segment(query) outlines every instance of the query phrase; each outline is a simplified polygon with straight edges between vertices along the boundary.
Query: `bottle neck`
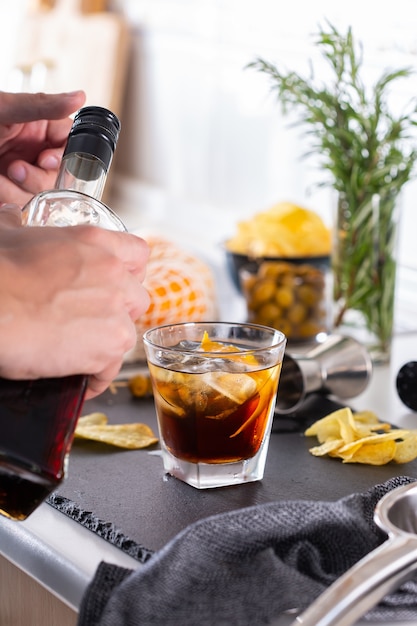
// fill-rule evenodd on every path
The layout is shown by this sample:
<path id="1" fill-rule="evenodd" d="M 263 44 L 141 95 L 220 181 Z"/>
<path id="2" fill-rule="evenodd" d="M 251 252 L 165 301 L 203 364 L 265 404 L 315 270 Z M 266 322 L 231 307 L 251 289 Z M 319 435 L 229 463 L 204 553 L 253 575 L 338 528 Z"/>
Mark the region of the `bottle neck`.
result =
<path id="1" fill-rule="evenodd" d="M 77 152 L 72 152 L 67 154 L 63 157 L 55 185 L 55 189 L 64 189 L 77 191 L 85 194 L 100 200 L 102 196 L 107 176 L 108 169 L 102 161 L 95 156 L 90 154 Z"/>

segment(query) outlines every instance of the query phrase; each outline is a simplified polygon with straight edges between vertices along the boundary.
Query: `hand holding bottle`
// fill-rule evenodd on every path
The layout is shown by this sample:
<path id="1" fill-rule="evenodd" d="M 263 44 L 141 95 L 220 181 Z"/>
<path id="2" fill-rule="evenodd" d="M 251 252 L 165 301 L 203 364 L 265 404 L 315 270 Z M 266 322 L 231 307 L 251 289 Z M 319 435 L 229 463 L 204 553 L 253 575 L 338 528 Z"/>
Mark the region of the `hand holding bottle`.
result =
<path id="1" fill-rule="evenodd" d="M 149 297 L 142 284 L 148 252 L 147 243 L 134 235 L 88 226 L 70 228 L 20 228 L 20 210 L 17 206 L 3 205 L 0 212 L 0 376 L 10 379 L 29 379 L 65 376 L 82 372 L 89 375 L 87 398 L 101 393 L 113 379 L 121 367 L 123 354 L 135 345 L 137 338 L 134 322 L 149 307 Z"/>
<path id="2" fill-rule="evenodd" d="M 78 111 L 71 126 L 54 186 L 35 195 L 25 205 L 20 216 L 18 207 L 7 205 L 0 210 L 0 513 L 17 520 L 25 519 L 64 479 L 75 428 L 85 399 L 103 391 L 120 370 L 124 354 L 138 341 L 134 321 L 148 308 L 149 298 L 142 285 L 148 252 L 144 241 L 127 233 L 124 224 L 112 210 L 100 201 L 120 131 L 120 121 L 114 113 L 102 107 L 90 106 Z M 20 128 L 12 123 L 9 136 Z M 9 134 L 4 126 L 3 139 Z"/>
<path id="3" fill-rule="evenodd" d="M 85 101 L 85 95 L 82 90 L 69 93 L 56 94 L 30 93 L 12 93 L 0 92 L 0 201 L 17 203 L 23 206 L 34 194 L 54 186 L 63 151 L 72 122 L 69 116 L 81 107 Z"/>

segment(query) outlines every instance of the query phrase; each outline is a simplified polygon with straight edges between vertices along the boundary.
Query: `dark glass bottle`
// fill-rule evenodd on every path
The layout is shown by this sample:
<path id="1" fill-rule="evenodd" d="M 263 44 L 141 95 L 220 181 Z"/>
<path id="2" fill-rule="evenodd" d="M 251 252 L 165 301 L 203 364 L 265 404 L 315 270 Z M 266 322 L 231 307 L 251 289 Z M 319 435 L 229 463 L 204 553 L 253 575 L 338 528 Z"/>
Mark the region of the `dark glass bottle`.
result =
<path id="1" fill-rule="evenodd" d="M 15 520 L 24 520 L 59 485 L 65 475 L 75 427 L 82 408 L 88 377 L 82 374 L 58 378 L 16 381 L 0 379 L 0 513 Z M 28 226 L 68 226 L 78 224 L 90 224 L 114 230 L 126 230 L 122 222 L 101 200 L 104 187 L 120 131 L 120 122 L 112 112 L 100 107 L 86 107 L 77 112 L 70 132 L 57 179 L 55 189 L 43 192 L 34 197 L 23 210 L 23 223 Z"/>

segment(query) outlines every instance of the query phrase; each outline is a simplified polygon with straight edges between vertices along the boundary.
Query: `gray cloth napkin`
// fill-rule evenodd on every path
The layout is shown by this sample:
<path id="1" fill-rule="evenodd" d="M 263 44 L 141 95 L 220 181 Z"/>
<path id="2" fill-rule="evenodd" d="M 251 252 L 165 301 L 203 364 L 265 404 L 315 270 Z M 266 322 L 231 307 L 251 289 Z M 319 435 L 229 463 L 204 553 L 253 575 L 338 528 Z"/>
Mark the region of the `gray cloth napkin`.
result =
<path id="1" fill-rule="evenodd" d="M 373 522 L 375 505 L 381 497 L 394 488 L 416 480 L 409 477 L 396 477 L 361 494 L 353 494 L 335 502 L 318 501 L 279 501 L 241 509 L 203 519 L 187 527 L 135 572 L 102 562 L 84 595 L 79 616 L 78 626 L 197 626 L 249 626 L 267 624 L 283 612 L 294 607 L 304 609 L 337 578 L 369 552 L 386 540 L 386 536 Z M 417 579 L 406 583 L 365 616 L 369 620 L 417 620 Z"/>

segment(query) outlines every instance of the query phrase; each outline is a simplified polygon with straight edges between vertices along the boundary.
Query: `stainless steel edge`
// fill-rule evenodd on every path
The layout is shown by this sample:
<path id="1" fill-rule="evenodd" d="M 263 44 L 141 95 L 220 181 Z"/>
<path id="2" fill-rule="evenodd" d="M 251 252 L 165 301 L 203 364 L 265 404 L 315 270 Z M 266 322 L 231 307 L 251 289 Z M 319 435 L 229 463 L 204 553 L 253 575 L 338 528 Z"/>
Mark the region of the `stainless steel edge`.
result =
<path id="1" fill-rule="evenodd" d="M 0 518 L 0 553 L 12 563 L 25 572 L 71 608 L 78 611 L 83 594 L 99 563 L 103 561 L 136 570 L 141 564 L 120 550 L 45 503 L 44 503 L 26 520 L 22 522 L 13 521 L 3 517 Z"/>

